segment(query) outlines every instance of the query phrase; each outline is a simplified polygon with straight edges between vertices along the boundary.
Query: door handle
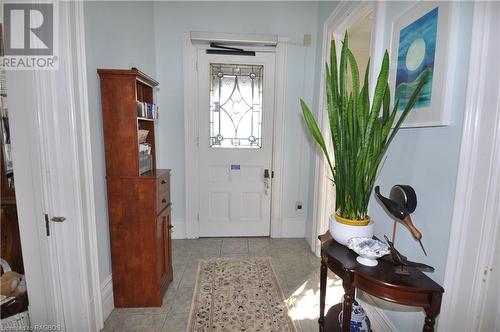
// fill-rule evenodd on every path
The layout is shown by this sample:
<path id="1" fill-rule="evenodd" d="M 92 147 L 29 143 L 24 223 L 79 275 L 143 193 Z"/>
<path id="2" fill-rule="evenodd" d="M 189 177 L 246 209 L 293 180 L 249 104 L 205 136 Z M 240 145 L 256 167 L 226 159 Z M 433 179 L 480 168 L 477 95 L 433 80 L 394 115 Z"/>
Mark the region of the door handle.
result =
<path id="1" fill-rule="evenodd" d="M 66 218 L 64 217 L 52 217 L 50 220 L 54 222 L 62 222 L 66 220 Z"/>

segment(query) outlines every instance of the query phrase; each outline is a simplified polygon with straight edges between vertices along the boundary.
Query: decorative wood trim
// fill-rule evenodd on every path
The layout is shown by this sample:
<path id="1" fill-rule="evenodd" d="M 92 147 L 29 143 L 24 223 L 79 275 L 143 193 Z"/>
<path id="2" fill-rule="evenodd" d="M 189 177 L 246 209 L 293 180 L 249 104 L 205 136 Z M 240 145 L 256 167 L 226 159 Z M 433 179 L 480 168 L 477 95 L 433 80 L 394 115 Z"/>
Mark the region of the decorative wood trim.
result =
<path id="1" fill-rule="evenodd" d="M 154 79 L 136 68 L 128 69 L 117 69 L 99 68 L 101 69 L 97 69 L 98 74 L 113 75 L 129 75 L 134 77 L 141 82 L 151 87 L 155 87 L 159 85 L 159 82 Z"/>
<path id="2" fill-rule="evenodd" d="M 199 164 L 198 141 L 199 126 L 196 114 L 198 95 L 196 49 L 192 44 L 190 37 L 190 33 L 185 33 L 183 37 L 183 50 L 184 54 L 183 58 L 184 80 L 184 122 L 185 144 L 185 188 L 186 192 L 185 213 L 185 233 L 187 238 L 199 238 L 199 233 L 198 213 L 199 209 L 199 172 L 197 168 Z"/>
<path id="3" fill-rule="evenodd" d="M 87 252 L 81 252 L 82 259 L 86 259 L 89 263 L 90 274 L 89 286 L 90 292 L 94 301 L 94 306 L 91 310 L 91 317 L 90 324 L 99 329 L 103 328 L 104 324 L 104 319 L 102 315 L 102 296 L 99 285 L 99 257 L 97 245 L 97 221 L 95 204 L 94 200 L 95 194 L 93 176 L 93 163 L 91 147 L 91 133 L 89 116 L 90 112 L 88 102 L 88 93 L 85 40 L 85 24 L 83 3 L 74 3 L 74 23 L 75 29 L 74 36 L 67 36 L 71 39 L 67 43 L 74 43 L 73 52 L 73 56 L 75 60 L 73 80 L 76 91 L 77 113 L 80 113 L 77 117 L 79 126 L 79 146 L 77 151 L 80 154 L 79 163 L 81 167 L 79 176 L 83 195 L 81 199 L 82 208 L 82 222 L 85 226 L 87 234 L 81 234 L 82 237 L 87 237 L 86 242 Z"/>
<path id="4" fill-rule="evenodd" d="M 274 238 L 285 236 L 283 229 L 283 209 L 282 205 L 283 189 L 284 161 L 285 129 L 285 120 L 284 116 L 287 105 L 286 99 L 287 83 L 288 76 L 286 66 L 288 53 L 287 38 L 278 37 L 278 43 L 276 48 L 275 69 L 275 85 L 274 122 L 272 166 L 275 176 L 272 180 L 271 215 L 271 230 L 270 235 Z"/>
<path id="5" fill-rule="evenodd" d="M 498 205 L 500 182 L 500 85 L 497 80 L 489 79 L 500 75 L 500 68 L 498 64 L 499 49 L 491 43 L 495 40 L 499 25 L 494 8 L 495 3 L 479 2 L 474 4 L 474 10 L 471 51 L 470 57 L 466 105 L 455 197 L 444 284 L 446 291 L 443 300 L 442 311 L 439 322 L 439 331 L 460 330 L 481 330 L 484 302 L 488 294 L 488 284 L 492 282 L 490 277 L 495 253 L 493 249 L 499 233 L 498 216 L 500 209 Z"/>

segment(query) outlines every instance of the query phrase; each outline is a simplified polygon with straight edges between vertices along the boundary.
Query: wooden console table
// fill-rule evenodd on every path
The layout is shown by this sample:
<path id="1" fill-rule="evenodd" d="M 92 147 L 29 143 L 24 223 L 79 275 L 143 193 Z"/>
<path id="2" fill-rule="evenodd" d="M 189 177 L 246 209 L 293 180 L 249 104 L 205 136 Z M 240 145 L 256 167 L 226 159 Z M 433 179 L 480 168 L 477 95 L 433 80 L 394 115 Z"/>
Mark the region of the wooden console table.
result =
<path id="1" fill-rule="evenodd" d="M 321 258 L 320 295 L 320 307 L 319 330 L 327 332 L 340 330 L 338 320 L 339 306 L 334 306 L 324 316 L 326 291 L 327 267 L 343 280 L 344 291 L 342 331 L 348 332 L 350 328 L 351 310 L 356 288 L 360 289 L 367 293 L 382 299 L 399 304 L 424 308 L 426 315 L 422 331 L 434 331 L 435 319 L 440 312 L 441 300 L 444 289 L 430 278 L 420 271 L 414 268 L 408 268 L 409 276 L 396 275 L 393 271 L 394 266 L 389 262 L 379 259 L 376 267 L 363 266 L 356 261 L 357 254 L 333 239 L 328 231 L 319 237 L 321 243 Z"/>

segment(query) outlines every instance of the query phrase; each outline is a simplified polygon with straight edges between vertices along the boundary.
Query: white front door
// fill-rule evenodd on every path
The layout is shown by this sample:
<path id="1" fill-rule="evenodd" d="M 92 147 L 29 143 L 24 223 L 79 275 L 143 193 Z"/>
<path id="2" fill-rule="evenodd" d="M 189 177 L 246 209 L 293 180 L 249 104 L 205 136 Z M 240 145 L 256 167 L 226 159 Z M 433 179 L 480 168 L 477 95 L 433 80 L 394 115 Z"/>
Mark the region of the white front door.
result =
<path id="1" fill-rule="evenodd" d="M 255 56 L 222 55 L 206 54 L 205 50 L 198 50 L 199 118 L 199 143 L 200 163 L 199 167 L 200 185 L 200 209 L 199 214 L 200 236 L 270 236 L 270 230 L 272 160 L 275 53 L 257 52 Z"/>

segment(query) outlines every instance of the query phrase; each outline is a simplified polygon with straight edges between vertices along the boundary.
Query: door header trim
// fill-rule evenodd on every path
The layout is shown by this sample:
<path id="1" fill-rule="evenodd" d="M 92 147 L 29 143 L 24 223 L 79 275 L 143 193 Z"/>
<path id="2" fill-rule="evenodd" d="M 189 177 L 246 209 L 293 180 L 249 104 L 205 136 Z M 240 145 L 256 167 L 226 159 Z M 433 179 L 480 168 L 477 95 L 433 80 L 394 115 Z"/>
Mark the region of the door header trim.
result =
<path id="1" fill-rule="evenodd" d="M 190 34 L 190 39 L 193 44 L 209 44 L 212 42 L 228 45 L 239 45 L 258 46 L 275 47 L 278 43 L 278 35 L 262 34 L 241 34 L 227 33 L 207 32 L 191 31 Z"/>

